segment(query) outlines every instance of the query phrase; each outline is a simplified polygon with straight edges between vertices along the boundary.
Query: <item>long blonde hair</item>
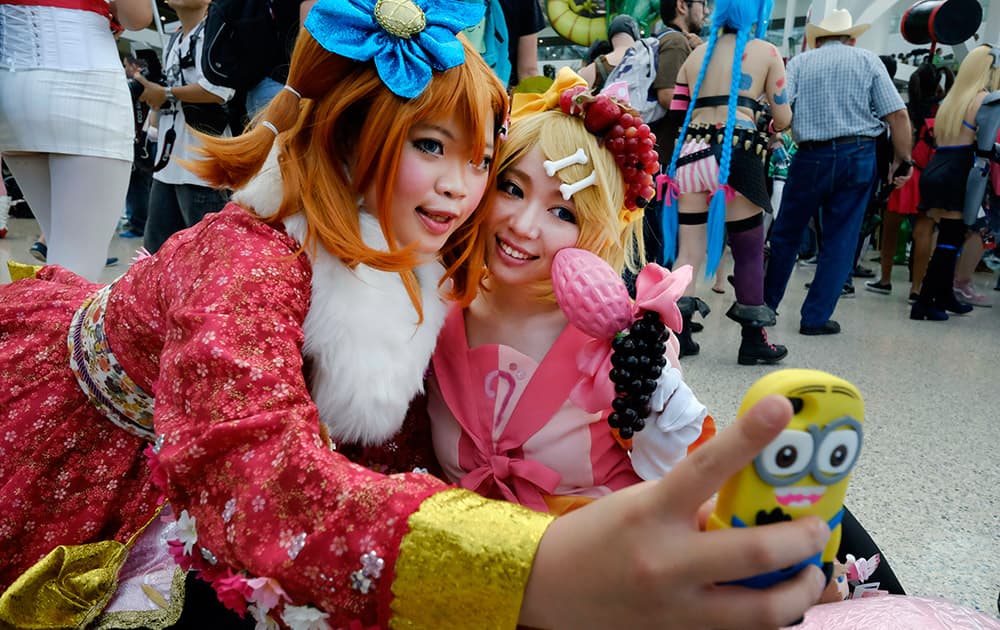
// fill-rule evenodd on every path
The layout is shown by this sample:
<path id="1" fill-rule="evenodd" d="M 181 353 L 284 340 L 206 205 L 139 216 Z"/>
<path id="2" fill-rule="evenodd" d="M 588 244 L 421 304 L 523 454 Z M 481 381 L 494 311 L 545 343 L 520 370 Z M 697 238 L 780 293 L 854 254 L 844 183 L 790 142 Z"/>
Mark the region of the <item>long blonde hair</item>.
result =
<path id="1" fill-rule="evenodd" d="M 934 126 L 936 139 L 939 145 L 953 144 L 957 142 L 965 116 L 971 103 L 979 93 L 985 90 L 989 92 L 1000 89 L 1000 68 L 992 67 L 995 61 L 989 45 L 975 47 L 963 61 L 951 89 L 943 100 L 937 113 Z"/>
<path id="2" fill-rule="evenodd" d="M 504 172 L 533 149 L 538 148 L 546 160 L 558 160 L 583 148 L 589 159 L 586 164 L 574 164 L 559 170 L 557 175 L 563 183 L 575 183 L 590 175 L 591 171 L 596 173 L 596 183 L 573 194 L 579 236 L 576 247 L 590 251 L 603 259 L 619 273 L 626 269 L 636 272 L 644 265 L 641 213 L 637 213 L 638 218 L 627 225 L 623 224 L 619 217 L 624 204 L 625 190 L 622 173 L 609 150 L 602 146 L 595 135 L 587 131 L 581 118 L 566 115 L 557 110 L 550 110 L 518 120 L 513 124 L 497 155 L 498 175 Z M 551 282 L 546 282 L 538 291 L 543 295 L 551 295 Z M 490 202 L 496 192 L 490 193 Z"/>
<path id="3" fill-rule="evenodd" d="M 307 232 L 303 248 L 313 248 L 318 244 L 351 267 L 361 264 L 382 270 L 399 272 L 416 311 L 422 315 L 419 287 L 412 269 L 419 263 L 411 248 L 399 249 L 391 228 L 389 207 L 402 149 L 411 128 L 424 121 L 453 116 L 462 123 L 475 143 L 472 155 L 483 155 L 488 124 L 498 134 L 508 106 L 506 90 L 476 51 L 462 36 L 466 62 L 443 72 L 434 72 L 431 82 L 417 98 L 407 100 L 392 93 L 380 79 L 373 62 L 361 63 L 326 51 L 304 28 L 298 35 L 289 70 L 288 83 L 301 94 L 301 99 L 286 89 L 279 92 L 244 134 L 233 138 L 201 137 L 203 159 L 188 166 L 210 185 L 239 189 L 259 172 L 275 142 L 280 149 L 279 160 L 284 194 L 278 212 L 266 219 L 269 224 L 277 224 L 300 211 L 307 218 Z M 450 297 L 465 305 L 473 300 L 481 279 L 484 242 L 478 237 L 484 214 L 481 204 L 470 218 L 451 236 L 440 254 L 447 269 L 444 281 L 452 279 Z M 369 248 L 361 238 L 357 198 L 370 186 L 374 186 L 379 205 L 375 213 L 390 246 L 389 253 Z M 277 137 L 267 127 L 256 123 L 266 119 L 279 130 Z"/>

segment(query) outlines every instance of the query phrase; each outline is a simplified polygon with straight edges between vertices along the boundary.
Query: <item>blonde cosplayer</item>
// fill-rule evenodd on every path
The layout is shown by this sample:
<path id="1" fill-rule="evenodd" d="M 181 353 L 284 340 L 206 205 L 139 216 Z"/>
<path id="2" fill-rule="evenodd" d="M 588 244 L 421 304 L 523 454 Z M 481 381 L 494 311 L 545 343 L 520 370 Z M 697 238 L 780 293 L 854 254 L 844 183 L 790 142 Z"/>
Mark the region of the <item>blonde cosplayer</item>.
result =
<path id="1" fill-rule="evenodd" d="M 1000 90 L 1000 67 L 996 67 L 996 61 L 991 46 L 985 45 L 974 48 L 962 62 L 951 89 L 941 103 L 935 122 L 935 135 L 938 145 L 945 146 L 955 143 L 962 127 L 962 122 L 970 105 L 979 93 L 984 91 L 989 92 Z"/>

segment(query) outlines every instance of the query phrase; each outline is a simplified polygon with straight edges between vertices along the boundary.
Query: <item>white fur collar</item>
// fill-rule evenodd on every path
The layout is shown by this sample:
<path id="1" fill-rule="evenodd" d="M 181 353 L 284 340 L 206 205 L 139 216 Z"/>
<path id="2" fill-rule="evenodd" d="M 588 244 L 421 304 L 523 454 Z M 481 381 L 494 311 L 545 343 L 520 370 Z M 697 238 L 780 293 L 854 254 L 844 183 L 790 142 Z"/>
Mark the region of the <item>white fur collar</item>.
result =
<path id="1" fill-rule="evenodd" d="M 438 293 L 438 284 L 445 271 L 439 263 L 430 263 L 415 269 L 421 289 L 424 322 L 417 327 L 417 316 L 399 275 L 360 265 L 352 270 L 319 246 L 315 255 L 309 254 L 312 262 L 311 301 L 304 325 L 304 356 L 312 362 L 310 393 L 334 441 L 375 445 L 390 439 L 400 428 L 411 400 L 423 390 L 423 378 L 448 308 Z M 277 211 L 282 195 L 276 152 L 272 152 L 260 173 L 242 189 L 233 195 L 233 200 L 265 217 Z M 361 235 L 370 247 L 385 250 L 387 245 L 376 217 L 361 213 Z M 298 213 L 284 221 L 287 234 L 298 242 L 303 242 L 306 226 L 304 217 Z"/>

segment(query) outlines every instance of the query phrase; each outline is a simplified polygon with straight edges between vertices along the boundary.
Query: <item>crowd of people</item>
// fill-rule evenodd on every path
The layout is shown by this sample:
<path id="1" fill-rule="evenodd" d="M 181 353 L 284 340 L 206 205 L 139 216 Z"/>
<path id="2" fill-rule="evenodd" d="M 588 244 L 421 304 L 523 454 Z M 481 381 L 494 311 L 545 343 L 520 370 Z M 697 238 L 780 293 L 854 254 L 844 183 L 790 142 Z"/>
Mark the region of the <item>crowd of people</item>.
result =
<path id="1" fill-rule="evenodd" d="M 649 89 L 663 116 L 647 121 L 605 79 L 642 37 L 634 19 L 612 21 L 611 47 L 578 74 L 564 68 L 544 92 L 510 92 L 532 70 L 533 19 L 509 28 L 510 76 L 503 79 L 468 38 L 500 4 L 428 0 L 386 11 L 383 3 L 306 0 L 271 15 L 283 54 L 245 90 L 211 82 L 203 68 L 209 0 L 168 0 L 181 22 L 162 54 L 162 74 L 146 59 L 117 59 L 113 34 L 152 19 L 139 0 L 0 3 L 0 147 L 43 230 L 47 266 L 0 288 L 0 536 L 0 625 L 15 627 L 191 627 L 324 628 L 417 627 L 777 627 L 798 622 L 817 602 L 841 599 L 831 565 L 818 560 L 834 528 L 841 533 L 838 558 L 874 556 L 879 548 L 845 507 L 832 520 L 765 513 L 754 526 L 704 532 L 714 493 L 772 442 L 802 410 L 802 397 L 766 396 L 717 436 L 711 413 L 683 379 L 680 357 L 696 354 L 697 275 L 720 270 L 724 246 L 732 252 L 735 302 L 726 314 L 742 327 L 739 364 L 778 363 L 789 351 L 767 339 L 810 219 L 819 228 L 817 271 L 801 312 L 804 336 L 841 332 L 831 315 L 857 260 L 862 220 L 877 193 L 876 137 L 888 133 L 885 187 L 896 187 L 899 208 L 914 165 L 912 124 L 936 149 L 921 166 L 917 211 L 938 226 L 911 314 L 917 320 L 971 310 L 954 292 L 968 286 L 957 252 L 968 241 L 967 174 L 990 159 L 999 122 L 1000 50 L 982 45 L 969 53 L 946 96 L 933 79 L 907 109 L 877 55 L 853 45 L 863 28 L 841 10 L 806 28 L 811 49 L 786 63 L 764 39 L 772 7 L 768 0 L 664 1 L 657 74 Z M 142 235 L 147 252 L 110 285 L 96 283 L 116 221 L 127 206 L 130 236 Z M 766 175 L 778 146 L 790 157 L 777 209 Z M 885 558 L 871 576 L 894 595 L 904 592 Z M 58 99 L 82 80 L 93 86 L 93 103 Z M 625 315 L 594 314 L 582 306 L 597 295 Z M 741 581 L 783 573 L 787 578 L 749 589 Z M 713 29 L 705 42 L 697 36 L 710 12 Z M 81 40 L 57 36 L 68 25 L 82 32 Z M 869 286 L 891 289 L 884 275 Z"/>

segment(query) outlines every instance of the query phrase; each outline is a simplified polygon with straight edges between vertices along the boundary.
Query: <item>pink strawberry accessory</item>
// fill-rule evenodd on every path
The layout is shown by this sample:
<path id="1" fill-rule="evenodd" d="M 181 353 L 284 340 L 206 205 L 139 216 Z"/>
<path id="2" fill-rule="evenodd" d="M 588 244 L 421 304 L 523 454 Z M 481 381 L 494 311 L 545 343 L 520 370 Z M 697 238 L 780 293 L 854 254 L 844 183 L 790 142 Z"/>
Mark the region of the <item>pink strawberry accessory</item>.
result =
<path id="1" fill-rule="evenodd" d="M 572 324 L 593 339 L 584 345 L 577 354 L 577 367 L 584 376 L 571 393 L 570 398 L 576 404 L 590 412 L 607 410 L 615 396 L 615 388 L 609 377 L 611 368 L 612 340 L 646 312 L 656 312 L 667 327 L 678 333 L 682 327 L 682 318 L 676 302 L 692 279 L 693 269 L 687 264 L 672 272 L 655 264 L 649 264 L 640 273 L 636 281 L 637 299 L 633 302 L 622 279 L 603 259 L 588 251 L 576 248 L 566 248 L 557 253 L 552 264 L 553 287 L 558 304 Z"/>

